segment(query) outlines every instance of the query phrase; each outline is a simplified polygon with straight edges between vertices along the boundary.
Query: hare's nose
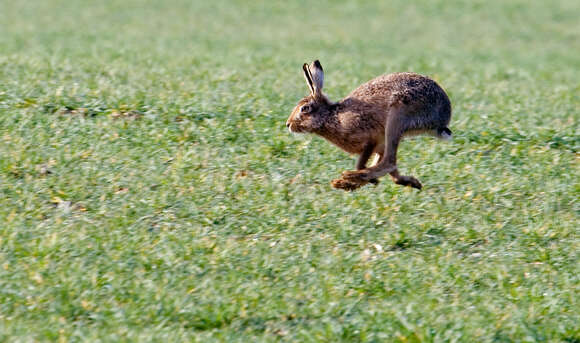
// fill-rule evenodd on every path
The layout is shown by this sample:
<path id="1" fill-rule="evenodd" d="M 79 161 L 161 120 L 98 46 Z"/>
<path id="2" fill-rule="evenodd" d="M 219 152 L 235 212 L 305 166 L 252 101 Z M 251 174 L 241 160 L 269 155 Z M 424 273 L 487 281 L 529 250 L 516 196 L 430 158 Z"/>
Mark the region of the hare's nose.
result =
<path id="1" fill-rule="evenodd" d="M 290 126 L 290 124 L 288 121 L 286 124 L 287 128 L 291 127 Z"/>

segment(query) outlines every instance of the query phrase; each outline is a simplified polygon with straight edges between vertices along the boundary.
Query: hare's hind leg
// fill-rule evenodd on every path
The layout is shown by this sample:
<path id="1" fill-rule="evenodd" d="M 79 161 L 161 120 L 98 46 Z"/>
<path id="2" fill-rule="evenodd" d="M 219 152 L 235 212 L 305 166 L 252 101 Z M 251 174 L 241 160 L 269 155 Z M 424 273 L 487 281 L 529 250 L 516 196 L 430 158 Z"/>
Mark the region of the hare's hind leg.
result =
<path id="1" fill-rule="evenodd" d="M 401 111 L 393 111 L 390 115 L 385 130 L 385 148 L 384 155 L 377 165 L 365 169 L 354 171 L 347 171 L 343 173 L 343 179 L 347 182 L 364 184 L 370 182 L 370 180 L 379 178 L 387 174 L 390 174 L 394 182 L 401 185 L 410 186 L 419 189 L 423 188 L 421 184 L 416 178 L 409 176 L 405 176 L 398 173 L 396 162 L 397 152 L 398 146 L 407 128 L 401 120 Z"/>

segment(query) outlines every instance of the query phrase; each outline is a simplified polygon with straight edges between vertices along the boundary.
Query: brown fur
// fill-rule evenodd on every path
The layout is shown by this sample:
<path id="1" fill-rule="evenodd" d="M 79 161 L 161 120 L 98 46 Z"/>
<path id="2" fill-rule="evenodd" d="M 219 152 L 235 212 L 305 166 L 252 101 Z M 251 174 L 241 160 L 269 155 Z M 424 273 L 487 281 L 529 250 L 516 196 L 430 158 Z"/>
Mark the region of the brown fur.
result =
<path id="1" fill-rule="evenodd" d="M 353 190 L 368 183 L 378 183 L 377 178 L 389 173 L 395 183 L 421 189 L 420 181 L 411 176 L 399 175 L 396 164 L 396 152 L 402 137 L 420 134 L 429 134 L 441 138 L 450 138 L 450 131 L 447 127 L 451 117 L 451 106 L 447 95 L 436 82 L 424 76 L 412 73 L 397 73 L 380 76 L 361 85 L 339 102 L 333 103 L 322 93 L 324 76 L 322 67 L 318 61 L 303 66 L 306 81 L 312 93 L 300 100 L 287 121 L 287 126 L 291 132 L 307 132 L 319 135 L 347 152 L 360 155 L 356 165 L 357 170 L 343 172 L 342 178 L 333 180 L 332 185 L 336 188 Z M 367 168 L 366 163 L 373 154 L 379 154 L 377 165 Z"/>

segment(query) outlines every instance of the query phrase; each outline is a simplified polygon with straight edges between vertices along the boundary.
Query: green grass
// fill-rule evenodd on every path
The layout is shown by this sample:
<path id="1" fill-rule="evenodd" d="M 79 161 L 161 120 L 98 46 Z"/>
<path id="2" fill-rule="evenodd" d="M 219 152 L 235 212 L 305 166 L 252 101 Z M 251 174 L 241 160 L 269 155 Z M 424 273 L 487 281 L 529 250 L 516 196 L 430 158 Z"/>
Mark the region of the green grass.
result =
<path id="1" fill-rule="evenodd" d="M 195 341 L 536 342 L 580 342 L 580 165 L 580 77 L 578 1 L 372 1 L 362 2 L 180 1 L 46 1 L 4 1 L 0 6 L 0 341 L 101 341 L 106 342 Z M 399 155 L 401 172 L 417 176 L 425 186 L 422 192 L 393 185 L 386 177 L 380 185 L 349 193 L 332 189 L 328 182 L 354 166 L 354 159 L 318 137 L 289 135 L 284 125 L 291 108 L 308 91 L 301 74 L 301 64 L 319 57 L 326 71 L 326 92 L 337 100 L 361 83 L 384 72 L 413 71 L 430 75 L 449 92 L 455 112 L 450 126 L 456 138 L 448 144 L 425 137 L 403 142 Z"/>

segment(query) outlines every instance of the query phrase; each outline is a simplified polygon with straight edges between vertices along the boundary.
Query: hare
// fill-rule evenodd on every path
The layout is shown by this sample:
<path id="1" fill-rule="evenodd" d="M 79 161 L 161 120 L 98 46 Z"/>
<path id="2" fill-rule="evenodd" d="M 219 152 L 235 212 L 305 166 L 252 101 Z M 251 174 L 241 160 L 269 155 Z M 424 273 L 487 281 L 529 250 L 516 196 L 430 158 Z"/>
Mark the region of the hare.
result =
<path id="1" fill-rule="evenodd" d="M 451 118 L 451 106 L 450 101 L 444 90 L 434 81 L 427 77 L 413 73 L 396 73 L 380 76 L 361 85 L 339 102 L 332 102 L 323 93 L 324 73 L 320 61 L 316 60 L 309 65 L 305 63 L 303 67 L 304 76 L 311 93 L 299 101 L 285 124 L 292 133 L 314 133 L 324 138 L 348 153 L 359 155 L 356 165 L 356 170 L 343 172 L 342 177 L 331 182 L 333 187 L 346 190 L 354 190 L 368 183 L 378 184 L 378 179 L 388 173 L 396 184 L 413 187 L 420 190 L 423 186 L 416 178 L 399 174 L 396 163 L 397 149 L 399 144 L 404 137 L 422 134 L 428 134 L 441 139 L 451 139 L 451 130 L 447 127 Z M 377 163 L 370 167 L 365 166 L 373 154 L 379 155 Z"/>

